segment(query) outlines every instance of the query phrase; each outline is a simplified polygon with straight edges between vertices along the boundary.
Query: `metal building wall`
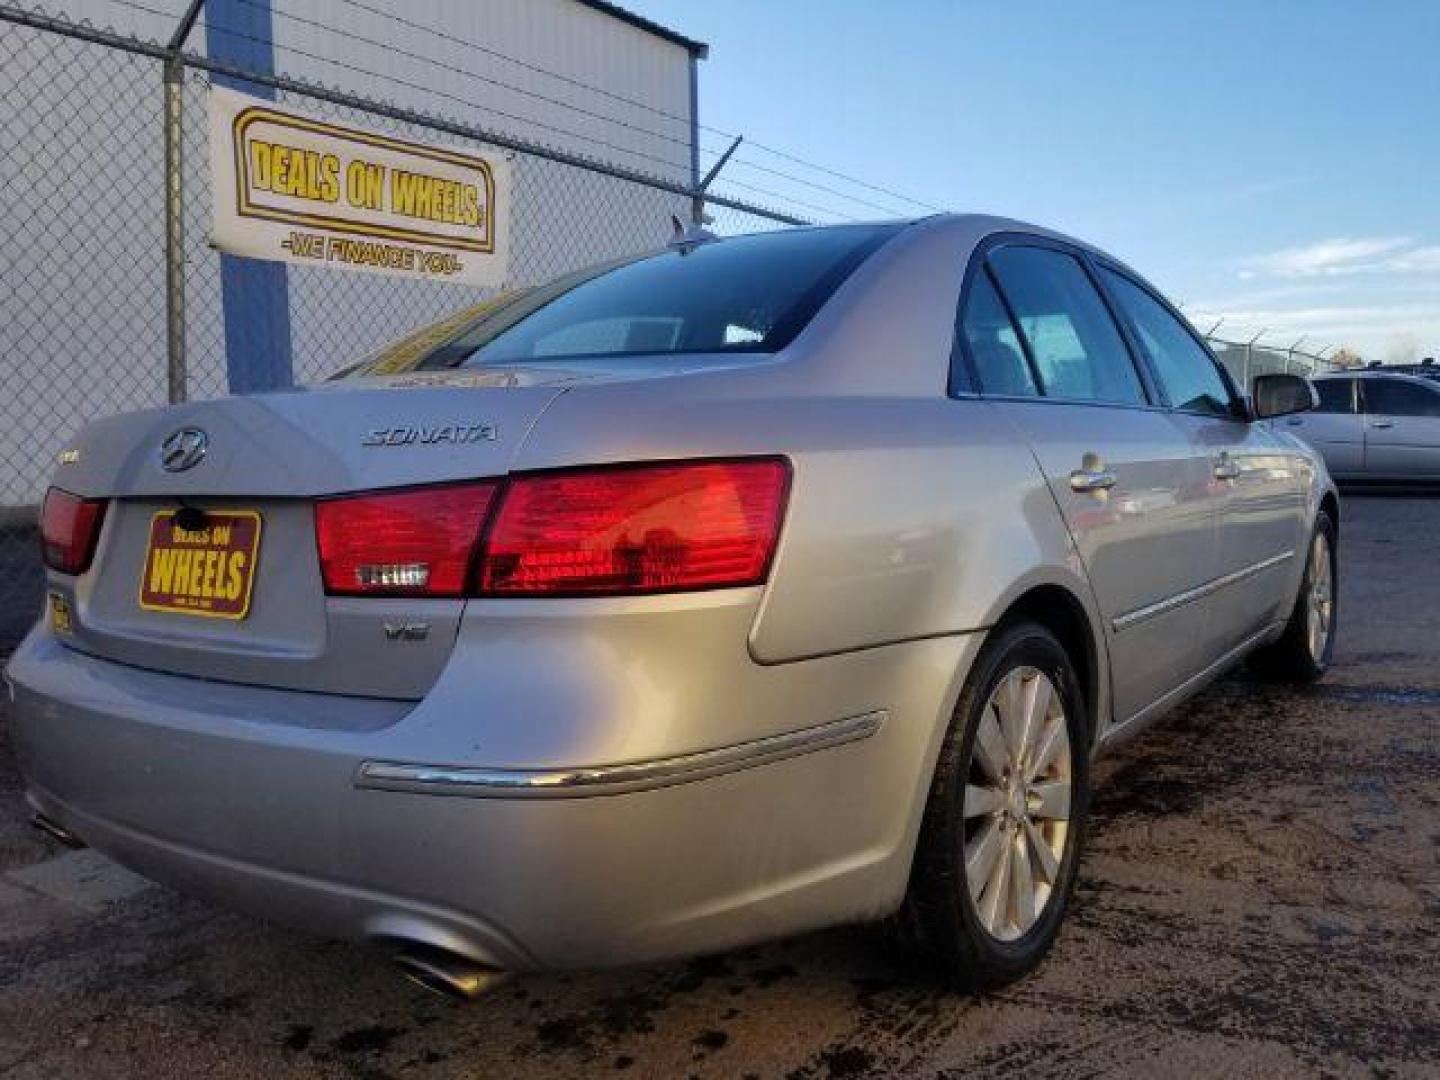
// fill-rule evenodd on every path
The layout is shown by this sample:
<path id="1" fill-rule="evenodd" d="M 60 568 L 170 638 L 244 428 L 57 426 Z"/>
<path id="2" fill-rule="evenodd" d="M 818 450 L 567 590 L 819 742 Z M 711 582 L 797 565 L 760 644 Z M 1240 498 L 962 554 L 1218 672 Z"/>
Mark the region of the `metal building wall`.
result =
<path id="1" fill-rule="evenodd" d="M 364 7 L 342 0 L 275 0 L 272 9 L 281 68 L 303 68 L 304 77 L 349 90 L 382 96 L 401 105 L 444 113 L 485 113 L 487 127 L 683 182 L 688 179 L 690 138 L 689 53 L 684 48 L 574 0 L 433 0 L 420 6 L 397 0 L 363 0 Z M 531 70 L 547 69 L 615 96 L 612 97 Z M 451 41 L 421 28 L 435 27 L 452 36 Z M 480 43 L 491 52 L 481 52 L 466 42 Z M 386 16 L 401 16 L 410 26 Z"/>

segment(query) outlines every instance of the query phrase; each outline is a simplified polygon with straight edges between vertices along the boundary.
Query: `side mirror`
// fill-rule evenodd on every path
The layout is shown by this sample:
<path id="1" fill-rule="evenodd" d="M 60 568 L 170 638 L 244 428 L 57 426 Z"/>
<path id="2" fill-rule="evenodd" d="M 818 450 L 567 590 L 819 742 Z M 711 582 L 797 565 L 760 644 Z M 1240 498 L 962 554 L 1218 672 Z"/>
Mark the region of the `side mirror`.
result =
<path id="1" fill-rule="evenodd" d="M 1265 419 L 1312 410 L 1318 407 L 1319 401 L 1317 393 L 1310 382 L 1304 377 L 1288 374 L 1267 374 L 1256 376 L 1253 382 L 1253 408 L 1256 419 Z"/>

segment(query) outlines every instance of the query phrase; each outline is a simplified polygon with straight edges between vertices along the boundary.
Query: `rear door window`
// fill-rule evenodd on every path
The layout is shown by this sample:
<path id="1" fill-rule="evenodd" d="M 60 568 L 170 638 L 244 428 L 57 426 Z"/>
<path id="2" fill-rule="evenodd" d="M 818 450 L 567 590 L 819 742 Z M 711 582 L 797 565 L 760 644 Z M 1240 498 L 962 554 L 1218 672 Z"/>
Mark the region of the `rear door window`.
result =
<path id="1" fill-rule="evenodd" d="M 1034 396 L 1039 392 L 1025 356 L 1024 350 L 1013 324 L 986 270 L 982 267 L 973 278 L 961 318 L 960 335 L 969 354 L 981 392 L 994 395 L 1017 396 Z M 968 388 L 956 385 L 955 379 L 951 390 Z"/>
<path id="2" fill-rule="evenodd" d="M 1365 386 L 1366 411 L 1371 414 L 1394 416 L 1440 417 L 1440 393 L 1422 384 L 1393 379 L 1366 379 Z"/>
<path id="3" fill-rule="evenodd" d="M 1046 248 L 1007 246 L 991 252 L 990 264 L 1031 354 L 1041 393 L 1054 398 L 1135 405 L 1145 405 L 1144 389 L 1127 347 L 1109 311 L 1081 263 L 1068 253 Z"/>
<path id="4" fill-rule="evenodd" d="M 1324 379 L 1313 382 L 1319 398 L 1317 412 L 1333 414 L 1349 414 L 1354 413 L 1353 379 Z"/>
<path id="5" fill-rule="evenodd" d="M 1216 415 L 1231 418 L 1235 416 L 1230 392 L 1214 361 L 1184 325 L 1150 292 L 1127 277 L 1107 267 L 1101 267 L 1100 272 L 1116 303 L 1130 321 L 1141 346 L 1153 365 L 1154 373 L 1171 406 L 1179 410 Z"/>

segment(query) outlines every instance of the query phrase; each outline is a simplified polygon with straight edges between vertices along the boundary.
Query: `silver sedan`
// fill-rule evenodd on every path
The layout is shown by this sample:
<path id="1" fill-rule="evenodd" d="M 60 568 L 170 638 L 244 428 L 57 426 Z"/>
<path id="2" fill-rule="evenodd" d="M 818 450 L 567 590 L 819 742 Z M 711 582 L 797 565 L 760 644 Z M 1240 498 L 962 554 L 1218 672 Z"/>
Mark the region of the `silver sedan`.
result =
<path id="1" fill-rule="evenodd" d="M 1373 370 L 1318 376 L 1314 381 L 1320 400 L 1315 412 L 1290 416 L 1274 422 L 1277 428 L 1300 437 L 1322 454 L 1331 473 L 1338 481 L 1440 483 L 1440 385 L 1431 378 Z"/>
<path id="2" fill-rule="evenodd" d="M 1336 625 L 1335 557 L 1341 506 L 1322 462 L 1306 445 L 1257 421 L 1313 406 L 1304 380 L 1270 375 L 1244 398 L 1177 312 L 1134 271 L 1087 245 L 1020 223 L 971 215 L 716 239 L 687 233 L 665 250 L 592 269 L 458 314 L 329 382 L 286 393 L 189 404 L 97 421 L 67 448 L 42 513 L 50 609 L 10 662 L 16 746 L 39 823 L 177 888 L 321 933 L 378 944 L 425 985 L 470 995 L 506 971 L 613 965 L 715 950 L 831 924 L 892 918 L 922 958 L 962 986 L 995 986 L 1030 969 L 1050 945 L 1070 900 L 1085 830 L 1092 760 L 1243 659 L 1276 678 L 1316 680 L 1330 663 Z"/>

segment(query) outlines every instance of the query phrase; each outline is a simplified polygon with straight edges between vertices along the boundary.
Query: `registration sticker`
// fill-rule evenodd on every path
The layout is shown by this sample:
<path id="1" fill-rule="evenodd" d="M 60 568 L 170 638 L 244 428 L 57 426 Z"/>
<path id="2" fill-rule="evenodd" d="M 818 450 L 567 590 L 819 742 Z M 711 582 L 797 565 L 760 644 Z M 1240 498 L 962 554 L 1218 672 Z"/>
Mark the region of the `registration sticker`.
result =
<path id="1" fill-rule="evenodd" d="M 262 527 L 261 515 L 253 511 L 205 511 L 203 527 L 193 530 L 180 527 L 174 520 L 176 511 L 161 511 L 153 515 L 139 589 L 139 602 L 142 609 L 237 620 L 244 619 L 249 611 Z"/>
<path id="2" fill-rule="evenodd" d="M 64 594 L 52 591 L 49 595 L 50 618 L 52 630 L 59 634 L 72 634 L 74 628 L 72 611 L 70 601 Z"/>

